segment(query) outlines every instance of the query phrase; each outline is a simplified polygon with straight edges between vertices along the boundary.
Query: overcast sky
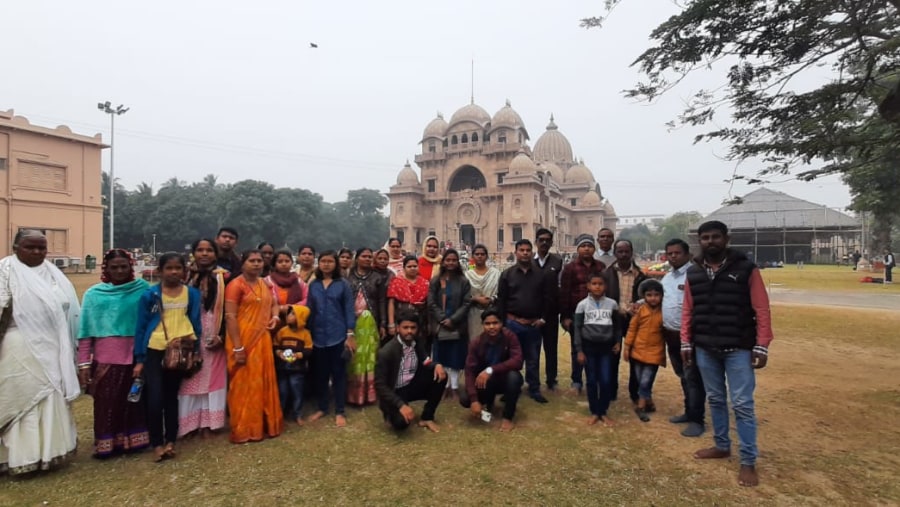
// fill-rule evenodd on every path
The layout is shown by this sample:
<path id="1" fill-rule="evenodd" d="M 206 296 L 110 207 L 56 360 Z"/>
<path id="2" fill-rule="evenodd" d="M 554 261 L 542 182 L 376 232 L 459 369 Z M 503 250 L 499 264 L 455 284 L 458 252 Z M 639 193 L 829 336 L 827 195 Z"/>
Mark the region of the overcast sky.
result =
<path id="1" fill-rule="evenodd" d="M 0 109 L 12 109 L 39 125 L 68 124 L 76 133 L 109 135 L 109 118 L 97 110 L 96 102 L 108 100 L 132 108 L 116 122 L 116 178 L 130 190 L 142 181 L 158 186 L 174 176 L 192 183 L 213 172 L 221 183 L 260 178 L 279 186 L 303 187 L 319 193 L 328 201 L 344 200 L 347 190 L 364 187 L 387 191 L 405 161 L 417 154 L 423 129 L 439 110 L 447 119 L 470 100 L 470 65 L 474 56 L 474 100 L 492 115 L 509 99 L 526 124 L 533 145 L 546 126 L 551 112 L 579 158 L 583 159 L 620 215 L 667 214 L 683 210 L 714 211 L 731 193 L 739 196 L 757 187 L 723 183 L 735 169 L 723 145 L 691 144 L 699 130 L 668 131 L 664 123 L 674 118 L 686 97 L 698 87 L 720 85 L 722 74 L 702 74 L 653 105 L 630 102 L 620 92 L 640 79 L 629 63 L 648 47 L 650 30 L 677 11 L 671 0 L 630 0 L 619 6 L 602 29 L 580 29 L 580 18 L 602 14 L 602 1 L 477 1 L 291 2 L 180 1 L 134 2 L 84 0 L 77 2 L 31 0 L 3 3 L 0 36 L 4 70 L 0 85 Z M 769 187 L 834 208 L 848 205 L 849 194 L 838 178 L 828 177 L 811 183 L 784 182 Z M 758 167 L 746 162 L 738 170 L 751 175 Z"/>

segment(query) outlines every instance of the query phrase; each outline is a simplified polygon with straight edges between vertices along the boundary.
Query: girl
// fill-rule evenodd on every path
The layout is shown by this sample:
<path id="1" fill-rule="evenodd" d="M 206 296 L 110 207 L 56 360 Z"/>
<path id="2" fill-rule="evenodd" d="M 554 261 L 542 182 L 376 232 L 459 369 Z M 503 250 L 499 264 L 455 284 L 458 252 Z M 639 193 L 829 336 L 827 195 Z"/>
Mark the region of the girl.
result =
<path id="1" fill-rule="evenodd" d="M 303 426 L 302 411 L 304 384 L 305 377 L 308 370 L 308 362 L 312 352 L 312 342 L 311 335 L 306 326 L 309 315 L 309 309 L 302 305 L 293 305 L 288 307 L 285 316 L 285 325 L 278 332 L 273 340 L 275 359 L 281 405 L 285 417 L 295 420 L 299 426 Z"/>
<path id="2" fill-rule="evenodd" d="M 230 442 L 237 443 L 262 440 L 266 437 L 277 437 L 283 429 L 283 420 L 275 371 L 270 331 L 279 324 L 279 309 L 271 288 L 261 277 L 264 261 L 259 250 L 248 250 L 243 253 L 241 260 L 242 274 L 227 286 L 225 296 L 226 351 L 228 358 L 229 387 L 227 396 L 231 427 Z"/>
<path id="3" fill-rule="evenodd" d="M 353 264 L 353 253 L 350 249 L 346 248 L 341 248 L 338 253 L 338 257 L 340 272 L 340 277 L 346 278 L 349 274 L 351 268 Z"/>
<path id="4" fill-rule="evenodd" d="M 476 337 L 480 335 L 483 329 L 481 315 L 490 306 L 495 302 L 501 272 L 497 268 L 487 266 L 488 253 L 487 246 L 477 243 L 472 250 L 472 256 L 475 268 L 464 271 L 471 287 L 471 298 L 472 304 L 468 317 L 468 331 L 470 337 Z"/>
<path id="5" fill-rule="evenodd" d="M 314 248 L 309 245 L 302 245 L 298 250 L 297 258 L 298 268 L 298 275 L 302 281 L 308 286 L 314 277 L 315 269 L 315 257 L 316 253 Z"/>
<path id="6" fill-rule="evenodd" d="M 84 296 L 78 338 L 78 373 L 80 382 L 94 398 L 94 458 L 105 458 L 121 452 L 128 452 L 145 448 L 150 444 L 143 403 L 128 403 L 126 399 L 132 383 L 134 336 L 137 320 L 137 309 L 142 295 L 150 286 L 144 279 L 135 279 L 133 258 L 125 249 L 111 249 L 103 257 L 101 282 L 88 289 Z"/>
<path id="7" fill-rule="evenodd" d="M 427 236 L 423 245 L 423 255 L 419 259 L 419 275 L 429 280 L 437 276 L 441 264 L 442 258 L 439 252 L 440 244 L 436 236 Z"/>
<path id="8" fill-rule="evenodd" d="M 427 332 L 427 311 L 426 307 L 429 287 L 429 281 L 419 275 L 418 259 L 414 256 L 405 256 L 403 263 L 403 274 L 392 278 L 387 291 L 388 305 L 388 335 L 392 336 L 396 334 L 396 320 L 398 316 L 405 312 L 411 311 L 419 316 L 419 339 L 423 338 Z"/>
<path id="9" fill-rule="evenodd" d="M 319 255 L 316 279 L 310 284 L 308 299 L 315 358 L 316 356 L 315 380 L 318 397 L 318 411 L 310 416 L 309 421 L 316 421 L 328 412 L 330 403 L 329 392 L 329 379 L 333 384 L 333 393 L 336 413 L 335 422 L 338 427 L 347 426 L 344 411 L 347 387 L 347 377 L 346 360 L 356 351 L 355 332 L 356 321 L 352 289 L 342 277 L 338 265 L 338 255 L 333 251 L 325 251 Z"/>
<path id="10" fill-rule="evenodd" d="M 375 252 L 373 269 L 383 277 L 386 281 L 385 286 L 387 287 L 394 276 L 396 276 L 395 272 L 389 267 L 390 261 L 389 252 L 383 248 Z M 402 258 L 401 260 L 401 273 L 402 271 Z"/>
<path id="11" fill-rule="evenodd" d="M 201 355 L 203 366 L 199 372 L 182 381 L 179 393 L 179 438 L 198 430 L 204 438 L 208 438 L 212 432 L 223 428 L 225 424 L 227 360 L 222 338 L 224 313 L 225 279 L 227 271 L 217 266 L 218 248 L 215 242 L 209 239 L 200 239 L 192 245 L 194 261 L 189 267 L 190 271 L 187 284 L 199 290 L 202 304 L 201 315 L 202 332 Z"/>
<path id="12" fill-rule="evenodd" d="M 449 249 L 445 252 L 437 277 L 431 281 L 428 298 L 428 304 L 431 321 L 437 323 L 435 335 L 431 338 L 436 341 L 435 361 L 443 365 L 449 377 L 446 396 L 451 399 L 456 397 L 459 384 L 459 374 L 465 365 L 468 342 L 468 322 L 467 317 L 471 299 L 469 282 L 460 267 L 458 253 L 453 249 Z"/>
<path id="13" fill-rule="evenodd" d="M 388 261 L 388 268 L 393 272 L 395 276 L 401 276 L 403 273 L 404 260 L 405 256 L 404 257 L 401 241 L 397 238 L 389 238 L 388 243 L 389 258 Z"/>
<path id="14" fill-rule="evenodd" d="M 268 276 L 274 264 L 275 250 L 273 245 L 264 241 L 257 245 L 257 250 L 259 250 L 263 258 L 263 269 L 261 276 L 265 277 Z"/>
<path id="15" fill-rule="evenodd" d="M 293 272 L 293 259 L 290 250 L 283 249 L 276 252 L 274 256 L 274 260 L 273 269 L 266 278 L 269 285 L 273 287 L 279 307 L 279 313 L 282 317 L 285 316 L 289 307 L 294 304 L 305 305 L 307 297 L 307 286 L 301 279 L 299 275 Z"/>
<path id="16" fill-rule="evenodd" d="M 374 385 L 374 373 L 376 354 L 380 340 L 385 335 L 386 321 L 386 279 L 373 269 L 373 254 L 370 248 L 362 247 L 356 253 L 356 263 L 347 279 L 353 292 L 354 300 L 354 312 L 356 317 L 355 334 L 357 349 L 349 365 L 348 402 L 355 405 L 373 404 L 376 400 Z"/>
<path id="17" fill-rule="evenodd" d="M 201 319 L 201 296 L 199 291 L 184 284 L 186 265 L 185 257 L 178 253 L 170 252 L 162 255 L 159 260 L 161 283 L 145 291 L 139 302 L 135 338 L 133 378 L 143 377 L 150 443 L 154 450 L 154 460 L 158 461 L 175 457 L 175 443 L 178 432 L 179 418 L 178 392 L 184 372 L 164 369 L 162 365 L 168 341 L 175 338 L 192 335 L 195 341 L 195 353 L 200 354 L 200 344 L 198 337 L 202 336 Z"/>
<path id="18" fill-rule="evenodd" d="M 623 360 L 630 361 L 631 371 L 638 386 L 638 400 L 635 411 L 641 421 L 646 422 L 650 420 L 648 413 L 655 410 L 652 398 L 652 389 L 659 367 L 666 365 L 664 338 L 662 334 L 663 324 L 661 305 L 663 294 L 663 286 L 658 280 L 648 279 L 639 284 L 638 294 L 644 301 L 632 319 L 625 340 L 623 352 Z"/>

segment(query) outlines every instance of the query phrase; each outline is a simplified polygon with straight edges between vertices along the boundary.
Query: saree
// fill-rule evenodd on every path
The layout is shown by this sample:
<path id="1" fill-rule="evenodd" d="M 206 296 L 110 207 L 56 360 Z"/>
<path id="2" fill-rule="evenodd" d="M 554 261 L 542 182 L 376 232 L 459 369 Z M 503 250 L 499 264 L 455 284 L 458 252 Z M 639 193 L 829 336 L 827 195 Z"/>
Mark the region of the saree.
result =
<path id="1" fill-rule="evenodd" d="M 226 287 L 225 300 L 238 304 L 237 321 L 242 345 L 245 351 L 246 363 L 242 365 L 237 364 L 234 352 L 234 341 L 230 333 L 226 333 L 227 368 L 229 376 L 227 399 L 231 427 L 230 440 L 233 444 L 263 440 L 266 436 L 273 437 L 279 436 L 283 428 L 283 419 L 274 364 L 272 339 L 267 328 L 273 302 L 272 292 L 262 280 L 258 280 L 255 287 L 249 285 L 241 275 Z"/>
<path id="2" fill-rule="evenodd" d="M 360 406 L 375 403 L 376 397 L 374 383 L 374 374 L 377 351 L 380 339 L 378 325 L 369 303 L 370 299 L 367 295 L 365 286 L 362 282 L 358 282 L 356 288 L 355 308 L 356 320 L 354 331 L 357 348 L 348 365 L 348 378 L 347 403 Z"/>
<path id="3" fill-rule="evenodd" d="M 495 267 L 489 267 L 484 275 L 479 275 L 473 268 L 465 271 L 466 276 L 470 284 L 472 297 L 481 296 L 492 297 L 497 294 L 501 272 Z M 476 337 L 482 335 L 483 329 L 481 318 L 482 314 L 489 306 L 475 305 L 473 301 L 468 316 L 468 328 L 470 337 Z"/>

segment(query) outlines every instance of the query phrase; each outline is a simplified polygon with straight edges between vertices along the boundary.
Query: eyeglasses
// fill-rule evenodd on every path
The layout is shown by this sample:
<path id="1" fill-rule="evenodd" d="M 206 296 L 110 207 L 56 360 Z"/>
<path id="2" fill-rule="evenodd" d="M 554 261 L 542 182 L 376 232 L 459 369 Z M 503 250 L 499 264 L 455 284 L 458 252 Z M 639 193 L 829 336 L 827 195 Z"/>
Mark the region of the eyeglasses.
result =
<path id="1" fill-rule="evenodd" d="M 598 239 L 602 239 L 607 238 L 611 239 L 615 236 L 611 235 L 598 235 Z"/>
<path id="2" fill-rule="evenodd" d="M 547 243 L 552 244 L 553 240 L 552 238 L 537 238 L 537 242 L 540 243 Z"/>

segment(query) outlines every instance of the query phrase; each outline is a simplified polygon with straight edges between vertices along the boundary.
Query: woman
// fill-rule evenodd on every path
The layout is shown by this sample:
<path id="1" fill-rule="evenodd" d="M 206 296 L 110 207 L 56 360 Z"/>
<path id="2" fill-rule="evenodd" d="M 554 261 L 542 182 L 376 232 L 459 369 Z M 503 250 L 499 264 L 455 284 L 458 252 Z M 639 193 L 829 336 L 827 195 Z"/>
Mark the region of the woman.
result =
<path id="1" fill-rule="evenodd" d="M 257 245 L 257 249 L 261 253 L 263 260 L 263 270 L 261 274 L 262 278 L 268 276 L 273 266 L 275 254 L 275 249 L 272 244 L 264 241 Z"/>
<path id="2" fill-rule="evenodd" d="M 80 308 L 74 288 L 67 278 L 51 263 L 46 261 L 47 239 L 42 233 L 32 230 L 20 230 L 13 243 L 14 255 L 0 259 L 0 307 L 4 308 L 2 321 L 9 324 L 0 343 L 0 464 L 0 473 L 7 472 L 13 475 L 48 469 L 64 462 L 76 450 L 76 430 L 70 404 L 81 392 L 76 372 L 73 344 L 80 312 Z"/>
<path id="3" fill-rule="evenodd" d="M 288 308 L 293 304 L 306 305 L 307 297 L 307 286 L 293 270 L 293 258 L 290 250 L 283 249 L 275 252 L 273 269 L 266 278 L 269 285 L 273 287 L 279 308 L 279 315 L 283 318 L 287 313 Z"/>
<path id="4" fill-rule="evenodd" d="M 501 272 L 497 268 L 487 266 L 488 253 L 486 245 L 476 244 L 472 250 L 472 256 L 474 263 L 474 269 L 464 270 L 471 287 L 471 304 L 468 316 L 468 336 L 473 337 L 481 335 L 483 329 L 481 315 L 495 301 Z"/>
<path id="5" fill-rule="evenodd" d="M 330 403 L 329 392 L 329 380 L 331 380 L 336 413 L 335 422 L 338 427 L 346 427 L 345 404 L 347 385 L 347 372 L 346 365 L 347 357 L 356 352 L 355 334 L 356 318 L 354 312 L 354 301 L 351 286 L 342 278 L 338 264 L 338 255 L 333 251 L 326 251 L 319 254 L 316 278 L 309 286 L 308 304 L 310 311 L 309 329 L 312 331 L 314 352 L 312 356 L 316 358 L 315 377 L 319 410 L 309 417 L 310 422 L 318 420 L 328 412 Z"/>
<path id="6" fill-rule="evenodd" d="M 404 256 L 401 241 L 397 238 L 389 238 L 388 243 L 388 250 L 389 254 L 388 267 L 396 276 L 400 276 L 403 274 Z"/>
<path id="7" fill-rule="evenodd" d="M 437 324 L 433 338 L 436 344 L 435 361 L 443 365 L 449 378 L 447 397 L 456 398 L 459 385 L 459 373 L 464 368 L 467 352 L 468 323 L 467 318 L 470 302 L 470 285 L 460 266 L 458 253 L 453 249 L 449 249 L 445 252 L 437 277 L 430 282 L 428 303 L 431 322 Z"/>
<path id="8" fill-rule="evenodd" d="M 389 268 L 390 261 L 389 252 L 383 248 L 375 252 L 374 257 L 373 270 L 381 275 L 385 280 L 385 288 L 389 285 L 391 281 L 396 274 Z M 401 260 L 401 274 L 402 272 L 402 258 Z"/>
<path id="9" fill-rule="evenodd" d="M 355 405 L 373 404 L 376 400 L 374 384 L 374 373 L 376 354 L 381 339 L 385 334 L 387 314 L 386 307 L 386 279 L 373 269 L 373 253 L 370 248 L 364 247 L 356 251 L 356 262 L 347 279 L 354 295 L 355 335 L 357 349 L 350 362 L 348 385 L 348 403 Z"/>
<path id="10" fill-rule="evenodd" d="M 226 376 L 227 360 L 222 337 L 222 326 L 224 314 L 225 280 L 226 270 L 217 267 L 218 248 L 215 242 L 209 239 L 200 239 L 192 245 L 194 261 L 189 267 L 188 285 L 199 290 L 201 297 L 201 317 L 202 331 L 200 353 L 204 366 L 194 375 L 183 380 L 179 392 L 179 437 L 199 430 L 203 438 L 208 438 L 211 433 L 224 427 L 225 423 L 226 394 L 227 382 Z"/>
<path id="11" fill-rule="evenodd" d="M 94 458 L 106 458 L 118 453 L 140 450 L 150 445 L 143 403 L 128 403 L 127 397 L 132 384 L 134 339 L 140 298 L 150 285 L 141 278 L 135 279 L 133 257 L 124 249 L 111 249 L 102 258 L 101 282 L 88 289 L 84 295 L 78 338 L 78 375 L 81 386 L 93 396 L 94 432 Z"/>
<path id="12" fill-rule="evenodd" d="M 351 268 L 353 264 L 353 253 L 350 249 L 346 248 L 341 248 L 338 253 L 338 261 L 340 272 L 341 277 L 346 278 L 349 274 Z"/>
<path id="13" fill-rule="evenodd" d="M 412 311 L 419 316 L 419 333 L 421 338 L 425 338 L 427 327 L 427 311 L 426 307 L 429 287 L 429 281 L 418 274 L 419 269 L 417 257 L 413 256 L 405 256 L 403 273 L 393 278 L 390 283 L 387 290 L 388 306 L 388 335 L 393 337 L 396 333 L 396 318 L 404 312 Z"/>
<path id="14" fill-rule="evenodd" d="M 310 245 L 302 245 L 298 250 L 297 259 L 298 267 L 298 275 L 303 283 L 308 286 L 314 277 L 315 269 L 315 257 L 316 253 L 314 248 Z"/>
<path id="15" fill-rule="evenodd" d="M 262 440 L 266 437 L 277 437 L 283 431 L 283 419 L 274 364 L 273 347 L 270 333 L 279 323 L 279 309 L 271 289 L 261 276 L 264 263 L 261 253 L 257 250 L 248 250 L 243 253 L 241 261 L 242 274 L 226 286 L 225 297 L 226 347 L 229 379 L 227 399 L 231 427 L 230 440 L 233 444 Z"/>
<path id="16" fill-rule="evenodd" d="M 419 259 L 419 275 L 428 280 L 434 279 L 437 275 L 442 261 L 442 257 L 439 252 L 440 246 L 438 239 L 434 236 L 428 236 L 425 240 L 423 247 L 423 254 Z"/>
<path id="17" fill-rule="evenodd" d="M 155 461 L 174 458 L 179 421 L 179 406 L 178 393 L 184 372 L 162 368 L 169 340 L 190 336 L 195 342 L 195 353 L 200 354 L 199 340 L 202 335 L 200 318 L 201 304 L 199 291 L 184 284 L 187 264 L 183 255 L 173 252 L 162 254 L 159 261 L 161 282 L 145 291 L 139 301 L 135 337 L 133 378 L 144 378 L 144 395 L 146 406 L 148 431 Z"/>

